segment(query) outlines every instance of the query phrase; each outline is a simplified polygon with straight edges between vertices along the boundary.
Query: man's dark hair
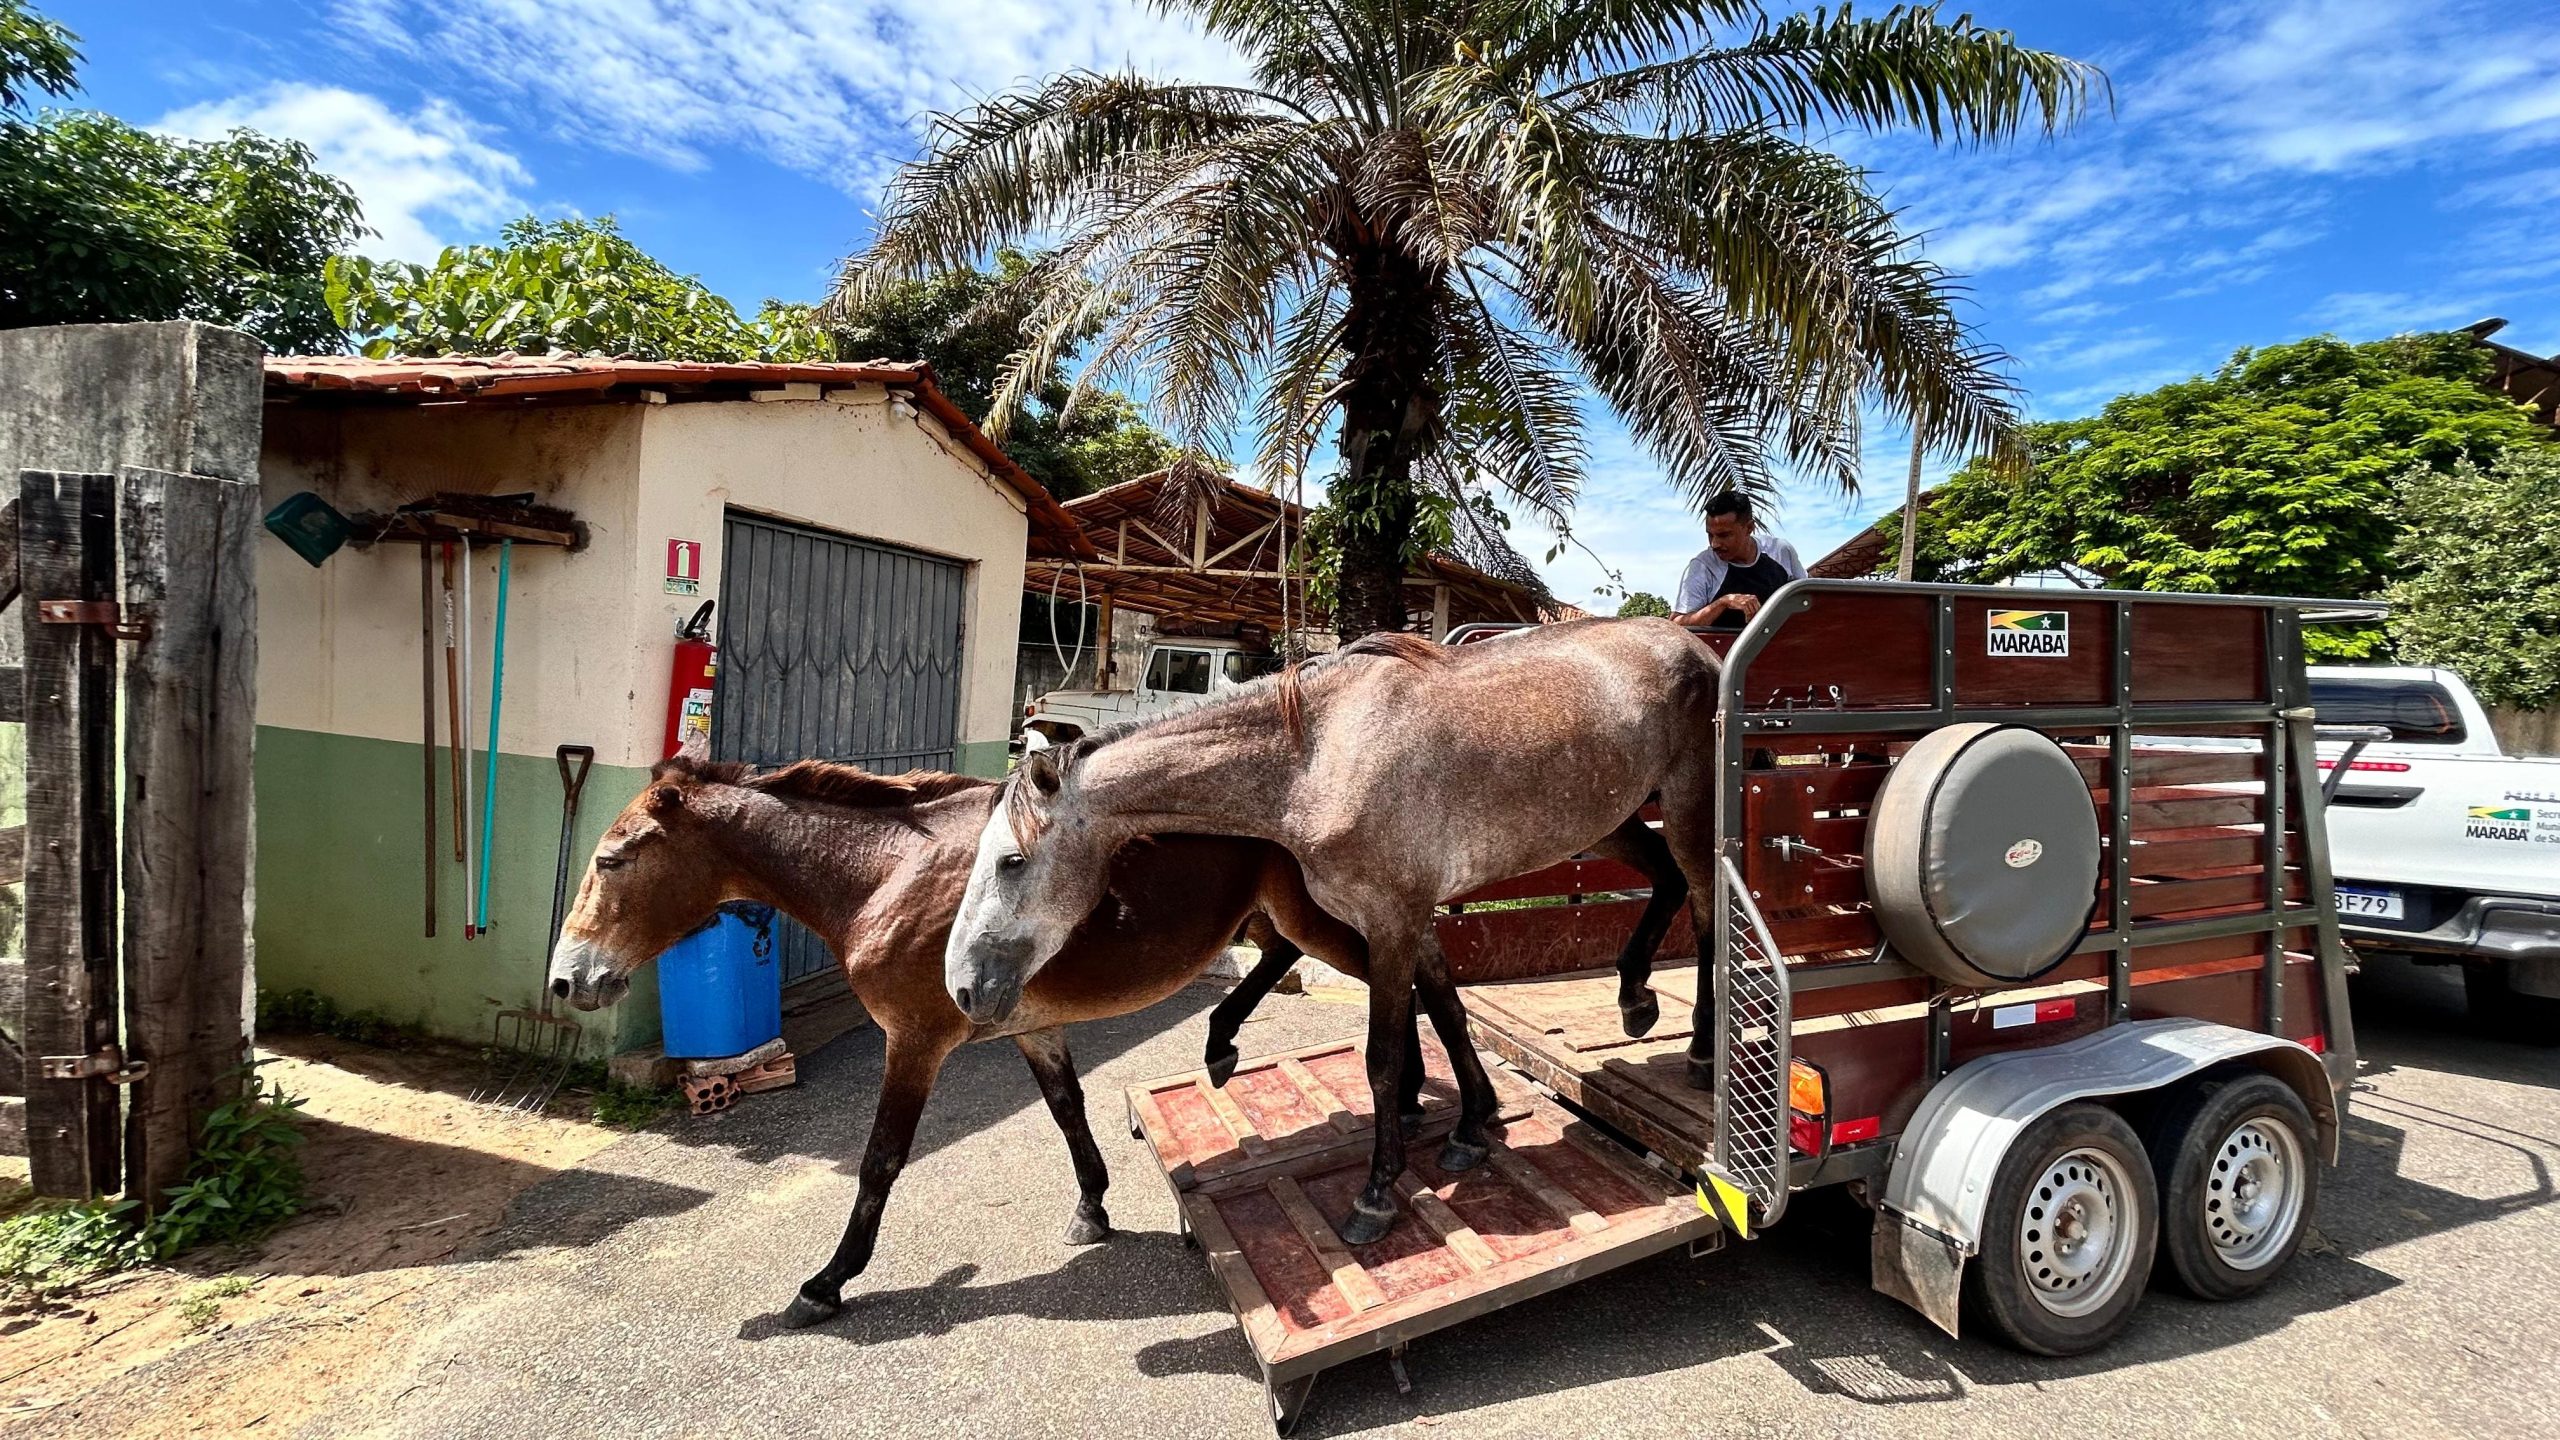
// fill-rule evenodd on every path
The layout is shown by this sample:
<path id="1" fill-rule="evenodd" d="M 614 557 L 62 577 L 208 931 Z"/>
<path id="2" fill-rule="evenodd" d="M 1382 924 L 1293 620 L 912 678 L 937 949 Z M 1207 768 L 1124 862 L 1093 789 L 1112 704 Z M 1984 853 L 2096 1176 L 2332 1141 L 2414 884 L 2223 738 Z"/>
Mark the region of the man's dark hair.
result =
<path id="1" fill-rule="evenodd" d="M 1732 516 L 1747 525 L 1756 524 L 1755 509 L 1749 497 L 1738 491 L 1728 490 L 1718 494 L 1708 502 L 1704 513 L 1709 521 L 1720 516 Z"/>

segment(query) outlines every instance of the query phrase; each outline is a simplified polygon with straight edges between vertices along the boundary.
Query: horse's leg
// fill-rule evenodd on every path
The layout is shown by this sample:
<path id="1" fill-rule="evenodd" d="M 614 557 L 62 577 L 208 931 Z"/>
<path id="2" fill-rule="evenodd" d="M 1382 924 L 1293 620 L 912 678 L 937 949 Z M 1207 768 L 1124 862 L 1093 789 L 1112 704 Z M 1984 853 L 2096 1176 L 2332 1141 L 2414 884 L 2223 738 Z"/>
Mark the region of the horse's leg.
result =
<path id="1" fill-rule="evenodd" d="M 1261 961 L 1212 1009 L 1203 1059 L 1212 1083 L 1224 1087 L 1241 1059 L 1233 1043 L 1242 1023 L 1305 952 L 1286 939 L 1267 918 L 1257 913 L 1246 925 L 1261 950 Z"/>
<path id="2" fill-rule="evenodd" d="M 1369 1010 L 1365 1057 L 1371 1091 L 1374 1139 L 1371 1171 L 1366 1185 L 1354 1201 L 1353 1213 L 1340 1228 L 1340 1238 L 1349 1245 L 1368 1245 L 1386 1236 L 1399 1214 L 1395 1182 L 1405 1168 L 1405 1128 L 1401 1111 L 1405 1053 L 1414 1028 L 1413 945 L 1408 936 L 1392 944 L 1371 943 L 1369 954 Z"/>
<path id="3" fill-rule="evenodd" d="M 1714 767 L 1702 764 L 1680 782 L 1666 781 L 1662 794 L 1664 823 L 1660 835 L 1693 890 L 1692 920 L 1698 949 L 1697 996 L 1688 1048 L 1687 1082 L 1696 1089 L 1712 1089 L 1715 1049 L 1717 964 L 1713 951 L 1711 907 L 1715 893 L 1716 838 L 1713 815 Z"/>
<path id="4" fill-rule="evenodd" d="M 1107 1169 L 1088 1125 L 1084 1096 L 1062 1028 L 1052 1027 L 1015 1036 L 1015 1040 L 1031 1069 L 1051 1113 L 1067 1143 L 1079 1187 L 1079 1202 L 1064 1235 L 1065 1243 L 1081 1246 L 1108 1239 L 1112 1229 L 1102 1200 L 1108 1185 Z"/>
<path id="5" fill-rule="evenodd" d="M 873 1123 L 859 1171 L 857 1197 L 842 1238 L 827 1265 L 804 1283 L 783 1317 L 783 1324 L 797 1329 L 827 1320 L 840 1311 L 842 1286 L 868 1266 L 890 1189 L 905 1163 L 922 1110 L 938 1070 L 959 1036 L 938 1034 L 926 1041 L 913 1041 L 893 1031 L 887 1037 L 887 1056 Z"/>
<path id="6" fill-rule="evenodd" d="M 1592 848 L 1594 853 L 1644 871 L 1651 883 L 1651 895 L 1637 925 L 1616 961 L 1620 979 L 1618 999 L 1625 1034 L 1637 1038 L 1650 1032 L 1659 1019 L 1659 1001 L 1648 985 L 1653 961 L 1671 921 L 1690 892 L 1688 884 L 1665 841 L 1639 815 L 1633 816 Z"/>
<path id="7" fill-rule="evenodd" d="M 1438 1163 L 1441 1169 L 1453 1173 L 1471 1169 L 1488 1157 L 1491 1126 L 1500 1101 L 1469 1035 L 1462 1003 L 1437 938 L 1427 928 L 1416 954 L 1416 990 L 1451 1061 L 1460 1096 L 1460 1118 L 1445 1144 Z M 1419 1051 L 1418 1035 L 1413 1049 Z"/>
<path id="8" fill-rule="evenodd" d="M 1418 1129 L 1423 1119 L 1421 1092 L 1426 1076 L 1426 1066 L 1421 1043 L 1420 1025 L 1421 1011 L 1409 1006 L 1406 1044 L 1399 1081 L 1397 1109 L 1404 1127 L 1409 1131 Z"/>

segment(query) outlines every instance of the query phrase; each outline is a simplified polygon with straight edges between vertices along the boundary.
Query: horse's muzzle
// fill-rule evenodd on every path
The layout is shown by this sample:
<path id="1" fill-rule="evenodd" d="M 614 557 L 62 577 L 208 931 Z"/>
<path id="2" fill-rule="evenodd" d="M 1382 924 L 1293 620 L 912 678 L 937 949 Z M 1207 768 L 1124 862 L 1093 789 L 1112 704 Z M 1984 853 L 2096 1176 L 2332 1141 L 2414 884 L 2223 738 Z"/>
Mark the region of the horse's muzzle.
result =
<path id="1" fill-rule="evenodd" d="M 579 1011 L 594 1011 L 607 1008 L 621 1000 L 630 991 L 630 978 L 613 970 L 608 959 L 586 942 L 563 940 L 555 952 L 549 974 L 549 986 L 553 997 L 565 1000 Z"/>

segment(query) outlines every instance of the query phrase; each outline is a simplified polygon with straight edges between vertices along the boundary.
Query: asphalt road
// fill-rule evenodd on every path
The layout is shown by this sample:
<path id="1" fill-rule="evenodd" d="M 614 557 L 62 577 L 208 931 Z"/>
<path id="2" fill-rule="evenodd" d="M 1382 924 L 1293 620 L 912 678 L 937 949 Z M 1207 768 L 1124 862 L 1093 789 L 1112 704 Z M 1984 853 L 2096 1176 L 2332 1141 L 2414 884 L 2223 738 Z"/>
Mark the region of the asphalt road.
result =
<path id="1" fill-rule="evenodd" d="M 1112 1242 L 1076 1250 L 1058 1242 L 1074 1193 L 1063 1148 L 1013 1047 L 971 1046 L 948 1069 L 887 1215 L 878 1257 L 831 1325 L 783 1332 L 772 1318 L 831 1247 L 847 1210 L 880 1064 L 880 1035 L 866 1028 L 801 1061 L 802 1084 L 710 1122 L 672 1121 L 527 1194 L 478 1257 L 436 1287 L 443 1309 L 389 1381 L 310 1423 L 306 1433 L 446 1436 L 971 1436 L 1266 1435 L 1262 1393 L 1246 1349 L 1197 1254 L 1175 1239 L 1171 1200 L 1119 1120 L 1122 1084 L 1194 1065 L 1211 992 L 1196 988 L 1150 1012 L 1075 1034 L 1098 1132 L 1115 1172 Z M 1980 1340 L 1952 1341 L 1868 1287 L 1858 1212 L 1804 1203 L 1773 1236 L 1702 1259 L 1662 1256 L 1415 1343 L 1411 1394 L 1399 1394 L 1381 1357 L 1352 1362 L 1321 1380 L 1300 1435 L 1579 1435 L 2506 1435 L 2544 1432 L 2560 1360 L 2560 1208 L 2550 1204 L 2560 1149 L 2560 1055 L 2468 1037 L 2449 978 L 2393 966 L 2358 983 L 2365 1078 L 2307 1250 L 2269 1294 L 2217 1307 L 2154 1291 L 2116 1346 L 2078 1361 L 2032 1361 Z M 1334 1000 L 1276 997 L 1243 1036 L 1248 1055 L 1354 1032 L 1360 1011 Z"/>

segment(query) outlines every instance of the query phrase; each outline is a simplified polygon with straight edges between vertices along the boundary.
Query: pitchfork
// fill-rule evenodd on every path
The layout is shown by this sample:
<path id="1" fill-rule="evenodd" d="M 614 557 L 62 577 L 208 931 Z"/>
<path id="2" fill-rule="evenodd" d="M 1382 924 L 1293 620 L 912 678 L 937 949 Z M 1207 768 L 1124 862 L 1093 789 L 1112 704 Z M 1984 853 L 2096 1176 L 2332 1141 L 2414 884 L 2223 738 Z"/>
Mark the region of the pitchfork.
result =
<path id="1" fill-rule="evenodd" d="M 555 754 L 565 792 L 550 925 L 544 936 L 543 970 L 537 1008 L 505 1010 L 495 1016 L 490 1080 L 470 1098 L 476 1101 L 535 1113 L 547 1107 L 579 1057 L 583 1031 L 575 1020 L 554 1013 L 548 975 L 549 946 L 556 942 L 565 914 L 579 796 L 596 752 L 590 746 L 562 744 Z"/>

